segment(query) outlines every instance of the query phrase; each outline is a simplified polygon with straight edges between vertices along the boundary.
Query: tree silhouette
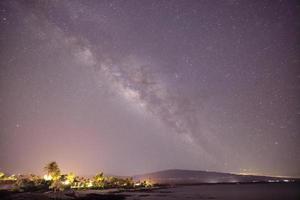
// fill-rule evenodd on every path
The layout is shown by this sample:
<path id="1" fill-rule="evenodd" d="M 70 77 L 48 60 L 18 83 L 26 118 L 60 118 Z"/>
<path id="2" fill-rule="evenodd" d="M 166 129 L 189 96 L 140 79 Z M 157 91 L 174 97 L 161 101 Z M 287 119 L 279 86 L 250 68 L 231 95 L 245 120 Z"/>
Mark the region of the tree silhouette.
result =
<path id="1" fill-rule="evenodd" d="M 60 170 L 57 163 L 54 161 L 49 163 L 44 167 L 44 169 L 47 173 L 48 175 L 52 176 L 53 179 L 58 179 L 60 176 Z"/>

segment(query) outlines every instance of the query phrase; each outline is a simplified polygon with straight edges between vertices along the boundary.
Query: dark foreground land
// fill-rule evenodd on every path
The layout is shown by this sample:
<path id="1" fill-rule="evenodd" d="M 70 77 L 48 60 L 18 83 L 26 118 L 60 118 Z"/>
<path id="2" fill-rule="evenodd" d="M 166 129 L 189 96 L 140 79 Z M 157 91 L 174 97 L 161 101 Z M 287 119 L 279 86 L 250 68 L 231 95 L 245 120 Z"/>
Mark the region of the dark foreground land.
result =
<path id="1" fill-rule="evenodd" d="M 157 189 L 149 190 L 120 191 L 116 190 L 99 191 L 91 190 L 71 192 L 61 192 L 55 193 L 51 192 L 41 193 L 43 192 L 23 193 L 17 193 L 6 191 L 0 191 L 0 200 L 9 200 L 13 199 L 18 200 L 39 200 L 62 199 L 91 200 L 137 200 L 139 199 L 152 200 L 156 199 L 161 200 L 182 199 L 196 200 L 216 199 L 223 200 L 269 200 L 300 200 L 300 183 L 261 183 L 259 184 L 235 184 L 191 185 L 161 188 Z"/>

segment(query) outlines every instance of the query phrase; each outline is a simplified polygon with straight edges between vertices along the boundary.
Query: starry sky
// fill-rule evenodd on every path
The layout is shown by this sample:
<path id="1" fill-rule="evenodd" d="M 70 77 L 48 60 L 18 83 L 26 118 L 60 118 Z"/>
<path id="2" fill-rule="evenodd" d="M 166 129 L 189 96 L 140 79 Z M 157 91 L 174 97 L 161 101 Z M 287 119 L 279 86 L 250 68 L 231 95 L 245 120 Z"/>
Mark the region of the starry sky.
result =
<path id="1" fill-rule="evenodd" d="M 5 0 L 0 2 L 0 170 L 11 173 L 41 173 L 44 165 L 51 160 L 57 161 L 63 171 L 71 171 L 83 175 L 104 171 L 111 174 L 130 175 L 173 168 L 300 177 L 300 100 L 299 96 L 300 84 L 300 1 L 237 1 L 233 0 L 213 1 L 209 0 L 193 1 L 175 0 L 77 1 L 39 1 Z"/>

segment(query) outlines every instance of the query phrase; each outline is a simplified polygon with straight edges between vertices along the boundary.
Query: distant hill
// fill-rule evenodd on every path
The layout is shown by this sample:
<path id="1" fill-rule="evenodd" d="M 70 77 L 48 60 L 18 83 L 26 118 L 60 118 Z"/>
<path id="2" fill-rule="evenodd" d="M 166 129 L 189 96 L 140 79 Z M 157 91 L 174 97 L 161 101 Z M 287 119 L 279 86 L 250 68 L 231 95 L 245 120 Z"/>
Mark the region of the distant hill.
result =
<path id="1" fill-rule="evenodd" d="M 285 182 L 298 181 L 297 179 L 285 178 L 271 177 L 265 176 L 243 175 L 216 172 L 204 171 L 186 170 L 174 169 L 170 169 L 172 170 L 167 170 L 150 173 L 132 176 L 134 180 L 144 180 L 149 179 L 156 183 L 169 184 L 184 184 L 207 183 L 236 183 L 257 182 Z"/>

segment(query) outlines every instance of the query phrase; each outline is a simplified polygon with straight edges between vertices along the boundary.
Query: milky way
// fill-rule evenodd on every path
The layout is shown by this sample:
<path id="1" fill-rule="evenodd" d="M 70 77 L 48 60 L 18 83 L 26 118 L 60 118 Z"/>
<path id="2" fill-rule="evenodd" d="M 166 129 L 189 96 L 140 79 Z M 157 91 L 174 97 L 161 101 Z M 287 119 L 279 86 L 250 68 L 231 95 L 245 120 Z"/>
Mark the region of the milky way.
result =
<path id="1" fill-rule="evenodd" d="M 63 169 L 82 174 L 93 173 L 100 170 L 117 174 L 133 174 L 171 168 L 177 168 L 276 175 L 300 176 L 299 122 L 300 111 L 299 98 L 300 77 L 299 64 L 299 21 L 300 5 L 295 1 L 154 1 L 132 1 L 2 1 L 0 13 L 1 26 L 0 37 L 1 44 L 0 57 L 0 116 L 1 138 L 0 145 L 1 171 L 14 172 L 37 172 L 47 161 L 56 160 Z"/>

